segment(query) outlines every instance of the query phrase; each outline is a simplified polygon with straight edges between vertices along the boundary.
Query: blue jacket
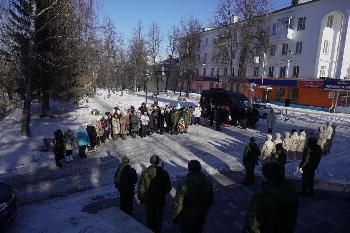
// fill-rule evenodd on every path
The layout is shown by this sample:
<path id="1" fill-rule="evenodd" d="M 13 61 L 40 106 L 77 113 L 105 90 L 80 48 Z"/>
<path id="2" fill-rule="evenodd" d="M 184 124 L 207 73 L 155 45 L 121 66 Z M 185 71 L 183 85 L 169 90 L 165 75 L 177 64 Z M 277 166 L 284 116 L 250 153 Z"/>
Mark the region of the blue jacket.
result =
<path id="1" fill-rule="evenodd" d="M 78 130 L 76 135 L 78 143 L 78 146 L 87 146 L 89 143 L 89 137 L 87 132 L 85 131 Z"/>

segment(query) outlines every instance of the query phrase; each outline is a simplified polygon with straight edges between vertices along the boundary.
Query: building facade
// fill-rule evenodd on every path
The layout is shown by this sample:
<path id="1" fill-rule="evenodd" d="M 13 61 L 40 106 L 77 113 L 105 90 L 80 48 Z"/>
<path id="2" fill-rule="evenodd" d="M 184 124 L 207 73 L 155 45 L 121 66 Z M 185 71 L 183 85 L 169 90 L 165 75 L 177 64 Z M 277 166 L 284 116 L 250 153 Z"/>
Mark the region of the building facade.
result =
<path id="1" fill-rule="evenodd" d="M 266 27 L 269 37 L 269 49 L 263 53 L 263 56 L 257 57 L 247 66 L 246 73 L 247 81 L 241 91 L 251 98 L 260 98 L 272 102 L 282 102 L 286 99 L 290 99 L 292 103 L 330 108 L 343 103 L 347 108 L 350 104 L 349 94 L 346 89 L 339 89 L 326 88 L 329 80 L 350 80 L 350 0 L 300 0 L 289 7 L 272 12 L 267 15 L 267 23 Z M 233 52 L 232 67 L 228 59 L 215 59 L 215 45 L 222 32 L 223 28 L 205 29 L 201 34 L 201 41 L 196 69 L 197 76 L 192 83 L 192 90 L 197 92 L 214 87 L 221 87 L 225 89 L 232 89 L 232 78 L 238 75 L 239 54 Z M 240 21 L 231 23 L 233 27 Z"/>

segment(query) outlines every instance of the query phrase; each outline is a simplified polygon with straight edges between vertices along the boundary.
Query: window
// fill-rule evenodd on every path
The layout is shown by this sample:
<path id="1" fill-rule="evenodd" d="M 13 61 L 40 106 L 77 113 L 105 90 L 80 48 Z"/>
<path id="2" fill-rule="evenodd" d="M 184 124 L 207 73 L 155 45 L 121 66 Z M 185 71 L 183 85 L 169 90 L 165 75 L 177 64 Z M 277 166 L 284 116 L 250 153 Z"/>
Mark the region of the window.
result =
<path id="1" fill-rule="evenodd" d="M 213 78 L 214 74 L 214 68 L 212 68 L 211 71 L 211 75 Z"/>
<path id="2" fill-rule="evenodd" d="M 323 52 L 324 54 L 328 54 L 329 50 L 329 42 L 330 41 L 326 40 L 324 42 L 323 48 Z"/>
<path id="3" fill-rule="evenodd" d="M 220 68 L 217 68 L 217 77 L 221 76 L 220 75 Z"/>
<path id="4" fill-rule="evenodd" d="M 234 77 L 235 75 L 235 71 L 233 67 L 231 71 L 231 76 Z"/>
<path id="5" fill-rule="evenodd" d="M 206 76 L 206 68 L 203 68 L 203 76 Z"/>
<path id="6" fill-rule="evenodd" d="M 298 28 L 297 29 L 298 31 L 305 30 L 305 25 L 306 17 L 302 17 L 298 19 Z"/>
<path id="7" fill-rule="evenodd" d="M 286 66 L 281 66 L 283 67 L 280 67 L 279 77 L 281 78 L 285 78 L 286 76 Z"/>
<path id="8" fill-rule="evenodd" d="M 327 23 L 327 27 L 332 28 L 333 26 L 333 21 L 334 17 L 335 16 L 331 15 L 329 17 L 328 15 Z"/>
<path id="9" fill-rule="evenodd" d="M 302 50 L 302 42 L 300 41 L 296 43 L 295 55 L 296 54 L 301 54 Z"/>
<path id="10" fill-rule="evenodd" d="M 271 35 L 276 35 L 277 28 L 277 24 L 275 23 L 273 23 L 272 26 L 271 31 Z"/>
<path id="11" fill-rule="evenodd" d="M 271 45 L 270 50 L 270 56 L 275 56 L 276 50 L 276 45 Z"/>
<path id="12" fill-rule="evenodd" d="M 321 66 L 320 69 L 320 77 L 324 77 L 322 78 L 326 77 L 326 66 Z"/>
<path id="13" fill-rule="evenodd" d="M 195 71 L 195 73 L 198 77 L 199 75 L 199 68 L 196 68 Z"/>
<path id="14" fill-rule="evenodd" d="M 294 78 L 298 78 L 299 76 L 299 66 L 294 66 L 293 69 L 293 76 Z"/>
<path id="15" fill-rule="evenodd" d="M 272 66 L 273 67 L 269 67 L 268 76 L 269 77 L 274 77 L 274 67 Z"/>
<path id="16" fill-rule="evenodd" d="M 299 89 L 297 88 L 291 88 L 289 92 L 289 98 L 291 103 L 297 103 L 298 98 L 299 94 Z"/>
<path id="17" fill-rule="evenodd" d="M 259 77 L 260 75 L 260 68 L 258 67 L 254 67 L 254 77 Z"/>
<path id="18" fill-rule="evenodd" d="M 285 88 L 276 88 L 276 101 L 281 101 L 281 102 L 285 100 Z"/>
<path id="19" fill-rule="evenodd" d="M 227 75 L 227 68 L 224 68 L 224 77 L 228 76 Z"/>
<path id="20" fill-rule="evenodd" d="M 282 55 L 287 55 L 288 51 L 288 44 L 284 43 L 283 45 L 282 43 Z"/>
<path id="21" fill-rule="evenodd" d="M 207 53 L 204 54 L 203 64 L 206 64 L 207 62 Z"/>

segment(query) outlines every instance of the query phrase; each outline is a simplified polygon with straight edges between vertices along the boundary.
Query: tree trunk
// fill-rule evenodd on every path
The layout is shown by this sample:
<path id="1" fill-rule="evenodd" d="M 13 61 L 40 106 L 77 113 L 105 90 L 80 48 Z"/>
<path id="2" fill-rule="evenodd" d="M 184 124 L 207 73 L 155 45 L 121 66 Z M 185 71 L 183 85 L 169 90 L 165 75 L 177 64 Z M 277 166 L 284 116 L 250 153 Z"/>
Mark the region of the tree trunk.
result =
<path id="1" fill-rule="evenodd" d="M 168 88 L 168 84 L 169 74 L 170 73 L 166 72 L 166 77 L 165 90 L 164 90 L 166 94 Z"/>
<path id="2" fill-rule="evenodd" d="M 32 92 L 31 81 L 29 76 L 26 76 L 25 79 L 24 101 L 23 110 L 22 108 L 21 125 L 21 135 L 24 136 L 30 137 L 31 133 L 30 130 L 31 112 Z"/>
<path id="3" fill-rule="evenodd" d="M 180 92 L 180 97 L 182 95 L 183 83 L 182 79 L 181 81 Z"/>
<path id="4" fill-rule="evenodd" d="M 159 88 L 160 90 L 159 85 L 160 80 L 158 76 L 156 76 L 156 85 L 157 91 L 157 95 L 159 95 Z"/>
<path id="5" fill-rule="evenodd" d="M 11 89 L 10 88 L 6 88 L 7 94 L 8 94 L 8 98 L 10 101 L 13 100 L 13 93 Z"/>
<path id="6" fill-rule="evenodd" d="M 46 117 L 48 116 L 48 112 L 50 109 L 50 97 L 46 90 L 43 90 L 42 97 L 42 112 L 40 116 L 41 117 Z"/>
<path id="7" fill-rule="evenodd" d="M 248 50 L 246 46 L 243 45 L 243 49 L 242 47 L 239 60 L 238 80 L 238 82 L 236 87 L 236 91 L 239 92 L 239 89 L 241 85 L 242 82 L 243 84 L 243 79 L 245 78 L 246 68 L 246 59 Z"/>

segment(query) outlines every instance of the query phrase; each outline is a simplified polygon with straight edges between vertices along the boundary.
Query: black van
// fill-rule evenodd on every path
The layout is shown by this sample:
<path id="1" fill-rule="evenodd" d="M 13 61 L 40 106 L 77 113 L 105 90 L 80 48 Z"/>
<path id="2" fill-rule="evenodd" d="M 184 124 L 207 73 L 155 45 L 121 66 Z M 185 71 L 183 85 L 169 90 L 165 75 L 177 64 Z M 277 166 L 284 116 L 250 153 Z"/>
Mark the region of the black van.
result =
<path id="1" fill-rule="evenodd" d="M 226 91 L 220 88 L 214 88 L 202 91 L 201 95 L 200 104 L 203 110 L 203 116 L 208 117 L 210 113 L 210 109 L 216 106 L 228 106 L 230 111 L 231 120 L 231 124 L 235 125 L 239 124 L 241 125 L 245 124 L 249 127 L 254 127 L 256 123 L 259 119 L 254 110 L 254 108 L 249 101 L 247 97 L 243 94 L 238 92 Z"/>

